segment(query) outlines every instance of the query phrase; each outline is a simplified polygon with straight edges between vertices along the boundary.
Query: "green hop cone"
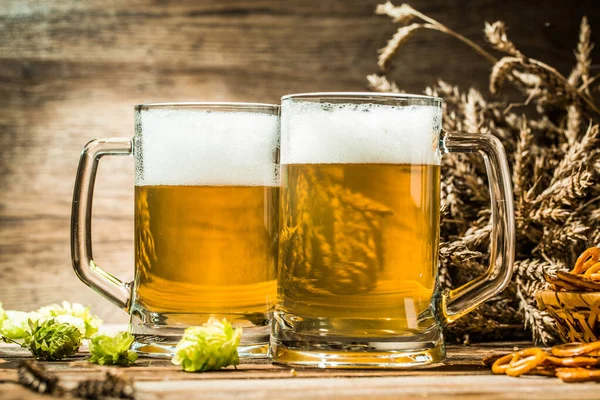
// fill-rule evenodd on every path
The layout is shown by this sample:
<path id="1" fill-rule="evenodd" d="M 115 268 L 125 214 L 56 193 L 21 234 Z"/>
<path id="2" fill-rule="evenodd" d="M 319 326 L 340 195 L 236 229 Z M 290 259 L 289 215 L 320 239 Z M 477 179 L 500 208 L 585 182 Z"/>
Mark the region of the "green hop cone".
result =
<path id="1" fill-rule="evenodd" d="M 225 319 L 221 321 L 211 317 L 208 322 L 201 327 L 191 327 L 186 329 L 181 340 L 177 345 L 175 355 L 172 360 L 173 364 L 182 366 L 183 370 L 189 372 L 200 372 L 219 369 L 231 365 L 239 365 L 239 359 L 237 349 L 239 345 L 243 329 L 239 328 L 234 329 L 230 323 Z"/>
<path id="2" fill-rule="evenodd" d="M 99 327 L 102 323 L 102 320 L 98 317 L 91 314 L 89 307 L 85 307 L 78 303 L 70 303 L 67 301 L 63 301 L 62 306 L 57 304 L 52 304 L 38 309 L 36 313 L 39 319 L 44 319 L 56 317 L 59 322 L 68 323 L 77 326 L 85 338 L 89 338 L 98 331 Z"/>
<path id="3" fill-rule="evenodd" d="M 92 337 L 89 344 L 89 348 L 91 355 L 90 362 L 102 365 L 112 365 L 127 366 L 132 364 L 137 360 L 138 356 L 136 352 L 129 349 L 134 339 L 133 335 L 127 332 L 120 332 L 113 337 L 101 334 L 97 334 Z"/>
<path id="4" fill-rule="evenodd" d="M 29 348 L 32 353 L 36 358 L 44 360 L 59 360 L 75 354 L 78 350 L 82 340 L 82 335 L 78 328 L 72 325 L 58 322 L 53 318 L 47 319 L 42 322 L 29 320 L 29 330 L 25 332 L 24 341 L 24 345 Z"/>
<path id="5" fill-rule="evenodd" d="M 1 328 L 3 321 L 7 318 L 6 314 L 6 311 L 3 309 L 2 302 L 0 302 L 0 328 Z"/>

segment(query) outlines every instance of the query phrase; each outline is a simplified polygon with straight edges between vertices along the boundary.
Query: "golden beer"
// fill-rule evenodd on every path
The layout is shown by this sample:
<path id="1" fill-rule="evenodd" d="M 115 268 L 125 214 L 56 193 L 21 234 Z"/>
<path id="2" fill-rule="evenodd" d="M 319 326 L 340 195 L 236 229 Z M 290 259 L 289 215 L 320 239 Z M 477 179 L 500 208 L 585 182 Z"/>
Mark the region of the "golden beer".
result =
<path id="1" fill-rule="evenodd" d="M 426 364 L 443 357 L 443 340 L 435 309 L 438 296 L 436 280 L 438 259 L 441 155 L 439 145 L 440 107 L 426 99 L 365 94 L 316 94 L 289 95 L 283 98 L 281 112 L 280 237 L 277 304 L 274 312 L 270 350 L 275 362 L 291 365 L 325 367 L 382 367 Z"/>
<path id="2" fill-rule="evenodd" d="M 135 134 L 132 139 L 114 138 L 96 139 L 86 145 L 81 156 L 74 188 L 71 228 L 71 253 L 74 271 L 80 279 L 129 315 L 129 331 L 135 338 L 130 348 L 143 354 L 162 357 L 173 356 L 186 328 L 203 324 L 211 317 L 228 320 L 235 328 L 244 328 L 237 351 L 240 357 L 267 356 L 271 318 L 276 296 L 278 172 L 279 105 L 253 103 L 188 103 L 141 104 L 135 107 Z M 135 273 L 133 282 L 124 282 L 98 266 L 92 258 L 91 213 L 95 178 L 99 160 L 108 155 L 134 156 L 135 174 Z"/>
<path id="3" fill-rule="evenodd" d="M 438 252 L 439 200 L 440 167 L 436 165 L 386 164 L 292 164 L 282 166 L 280 261 L 279 312 L 294 316 L 302 335 L 327 337 L 331 328 L 336 329 L 330 335 L 367 339 L 401 336 L 430 328 L 433 316 L 427 314 L 434 291 Z"/>
<path id="4" fill-rule="evenodd" d="M 262 326 L 268 323 L 276 291 L 275 271 L 276 249 L 274 238 L 277 188 L 255 186 L 135 186 L 136 219 L 135 232 L 138 304 L 147 311 L 170 315 L 174 322 L 200 325 L 210 317 L 225 318 L 243 327 Z"/>
<path id="5" fill-rule="evenodd" d="M 140 109 L 136 117 L 136 135 L 134 142 L 134 153 L 136 158 L 135 193 L 135 254 L 136 270 L 131 311 L 131 330 L 136 338 L 136 347 L 142 351 L 171 353 L 186 327 L 203 325 L 210 317 L 225 318 L 235 326 L 243 328 L 239 356 L 265 356 L 268 349 L 270 322 L 276 299 L 278 172 L 276 160 L 279 129 L 278 107 L 271 105 L 235 103 L 195 103 L 176 105 L 158 105 Z"/>

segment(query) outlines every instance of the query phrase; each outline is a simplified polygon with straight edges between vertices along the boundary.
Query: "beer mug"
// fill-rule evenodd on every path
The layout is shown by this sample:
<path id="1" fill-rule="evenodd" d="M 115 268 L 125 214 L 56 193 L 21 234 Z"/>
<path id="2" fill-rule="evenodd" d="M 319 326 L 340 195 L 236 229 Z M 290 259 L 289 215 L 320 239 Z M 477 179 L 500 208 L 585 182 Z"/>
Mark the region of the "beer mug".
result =
<path id="1" fill-rule="evenodd" d="M 209 317 L 224 318 L 244 329 L 239 354 L 243 356 L 265 356 L 268 348 L 270 322 L 276 294 L 277 221 L 278 175 L 279 107 L 275 105 L 236 103 L 168 103 L 143 105 L 135 107 L 135 134 L 133 139 L 96 139 L 86 145 L 81 156 L 74 192 L 72 219 L 72 258 L 74 270 L 84 283 L 130 314 L 130 330 L 135 337 L 134 350 L 155 355 L 171 355 L 186 326 L 203 324 Z M 95 176 L 100 159 L 107 155 L 133 155 L 135 164 L 135 275 L 134 282 L 124 282 L 102 269 L 92 260 L 91 213 Z"/>
<path id="2" fill-rule="evenodd" d="M 505 288 L 511 278 L 514 255 L 514 221 L 511 186 L 505 153 L 499 140 L 487 134 L 455 134 L 442 132 L 442 100 L 436 97 L 369 93 L 316 93 L 283 96 L 281 105 L 280 194 L 280 235 L 278 277 L 278 297 L 272 328 L 270 354 L 275 362 L 291 365 L 321 367 L 406 367 L 437 363 L 445 358 L 442 327 L 464 315 Z M 441 290 L 437 276 L 440 221 L 440 168 L 442 155 L 448 152 L 479 152 L 485 160 L 490 188 L 492 229 L 489 268 L 484 275 L 455 290 Z"/>

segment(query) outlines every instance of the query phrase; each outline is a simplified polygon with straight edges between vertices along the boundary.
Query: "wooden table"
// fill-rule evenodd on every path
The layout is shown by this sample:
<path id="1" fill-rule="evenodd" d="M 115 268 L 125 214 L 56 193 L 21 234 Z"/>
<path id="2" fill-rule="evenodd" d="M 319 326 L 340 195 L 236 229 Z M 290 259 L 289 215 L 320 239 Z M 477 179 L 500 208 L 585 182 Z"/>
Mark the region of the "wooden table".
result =
<path id="1" fill-rule="evenodd" d="M 522 348 L 530 345 L 526 343 L 491 343 L 469 346 L 454 345 L 448 347 L 448 358 L 445 363 L 428 369 L 410 370 L 339 370 L 292 369 L 273 365 L 266 359 L 243 361 L 236 369 L 228 368 L 220 371 L 201 373 L 184 373 L 167 360 L 142 358 L 132 367 L 118 370 L 134 379 L 138 398 L 143 399 L 199 398 L 220 400 L 233 398 L 256 399 L 279 399 L 283 398 L 300 399 L 359 398 L 386 399 L 440 398 L 451 399 L 483 397 L 487 400 L 500 399 L 541 399 L 558 398 L 587 399 L 600 398 L 599 386 L 594 383 L 566 384 L 555 378 L 535 377 L 516 378 L 492 375 L 489 369 L 481 364 L 481 359 L 488 354 L 512 351 L 515 346 Z M 0 399 L 37 398 L 43 399 L 49 397 L 36 394 L 16 384 L 18 361 L 31 356 L 28 351 L 13 347 L 1 347 L 0 355 Z M 84 361 L 88 355 L 84 354 L 64 362 L 44 362 L 46 367 L 57 374 L 67 388 L 74 387 L 79 380 L 102 378 L 107 368 Z"/>

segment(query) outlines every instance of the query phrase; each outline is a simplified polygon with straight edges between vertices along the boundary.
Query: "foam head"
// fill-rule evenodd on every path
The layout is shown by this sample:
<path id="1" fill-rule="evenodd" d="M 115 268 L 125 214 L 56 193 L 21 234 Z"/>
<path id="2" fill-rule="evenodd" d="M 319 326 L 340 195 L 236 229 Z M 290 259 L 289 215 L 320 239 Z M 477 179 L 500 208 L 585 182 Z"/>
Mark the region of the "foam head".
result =
<path id="1" fill-rule="evenodd" d="M 309 101 L 293 101 L 293 99 L 284 99 L 282 104 L 281 119 L 281 164 L 381 163 L 386 164 L 440 164 L 439 135 L 441 128 L 441 107 L 432 105 L 398 105 L 339 103 L 321 103 Z"/>
<path id="2" fill-rule="evenodd" d="M 136 186 L 159 185 L 212 186 L 274 186 L 278 184 L 275 157 L 278 144 L 279 126 L 278 116 L 270 113 L 235 111 L 226 111 L 192 108 L 151 108 L 140 109 L 136 114 L 135 158 L 136 162 Z"/>

